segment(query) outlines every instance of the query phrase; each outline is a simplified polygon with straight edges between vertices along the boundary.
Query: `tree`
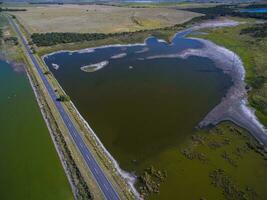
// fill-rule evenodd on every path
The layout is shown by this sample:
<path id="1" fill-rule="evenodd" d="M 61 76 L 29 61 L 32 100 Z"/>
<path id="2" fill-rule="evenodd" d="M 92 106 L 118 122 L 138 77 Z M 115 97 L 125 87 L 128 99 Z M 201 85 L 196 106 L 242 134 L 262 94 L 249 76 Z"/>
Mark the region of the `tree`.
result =
<path id="1" fill-rule="evenodd" d="M 70 101 L 70 97 L 67 95 L 60 94 L 58 98 L 57 97 L 57 101 L 65 102 Z"/>

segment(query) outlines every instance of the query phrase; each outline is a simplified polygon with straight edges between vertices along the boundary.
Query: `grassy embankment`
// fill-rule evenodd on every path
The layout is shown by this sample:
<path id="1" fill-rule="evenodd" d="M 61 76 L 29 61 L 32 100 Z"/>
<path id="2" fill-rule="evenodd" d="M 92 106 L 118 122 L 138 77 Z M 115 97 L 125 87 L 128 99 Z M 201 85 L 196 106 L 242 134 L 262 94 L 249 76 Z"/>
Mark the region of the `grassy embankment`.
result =
<path id="1" fill-rule="evenodd" d="M 41 94 L 41 98 L 46 102 L 44 108 L 47 108 L 51 119 L 49 122 L 55 125 L 56 131 L 61 131 L 63 136 L 62 141 L 62 147 L 68 147 L 69 149 L 67 153 L 71 156 L 71 163 L 74 167 L 73 172 L 75 176 L 74 183 L 79 183 L 79 179 L 83 180 L 84 179 L 90 189 L 90 191 L 95 199 L 103 198 L 101 193 L 94 179 L 90 173 L 88 173 L 88 169 L 83 159 L 71 139 L 61 118 L 55 108 L 55 107 L 42 84 L 40 79 L 35 70 L 30 69 L 31 73 L 36 82 L 38 86 L 40 85 Z M 129 191 L 125 183 L 117 173 L 110 161 L 102 150 L 99 146 L 95 139 L 90 132 L 85 126 L 83 121 L 81 120 L 73 106 L 70 102 L 67 101 L 62 103 L 65 109 L 74 122 L 74 124 L 79 131 L 86 142 L 92 153 L 95 157 L 109 179 L 117 190 L 120 195 L 122 199 L 133 199 L 132 195 Z M 37 57 L 41 66 L 48 77 L 48 79 L 59 95 L 65 94 L 56 80 L 50 73 L 46 73 L 48 70 L 39 57 Z M 24 28 L 24 27 L 20 25 L 21 30 L 28 40 L 30 37 Z M 86 192 L 84 182 L 80 187 L 84 187 L 82 193 L 84 197 L 83 192 Z M 81 174 L 76 176 L 76 172 Z"/>

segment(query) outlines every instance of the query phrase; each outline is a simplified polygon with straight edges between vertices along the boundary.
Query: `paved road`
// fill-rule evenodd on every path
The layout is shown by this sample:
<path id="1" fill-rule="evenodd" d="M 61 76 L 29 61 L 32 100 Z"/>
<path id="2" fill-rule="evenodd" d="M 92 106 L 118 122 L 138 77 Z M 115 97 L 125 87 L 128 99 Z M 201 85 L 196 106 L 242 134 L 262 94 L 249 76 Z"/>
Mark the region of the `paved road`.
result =
<path id="1" fill-rule="evenodd" d="M 41 79 L 53 101 L 61 116 L 66 126 L 67 127 L 72 138 L 84 159 L 87 165 L 94 177 L 104 195 L 107 200 L 119 200 L 120 198 L 118 194 L 113 187 L 105 175 L 95 159 L 88 148 L 86 147 L 85 143 L 77 130 L 74 126 L 73 122 L 65 111 L 62 105 L 58 100 L 57 102 L 57 96 L 51 85 L 49 83 L 40 66 L 34 55 L 31 52 L 26 40 L 20 31 L 17 25 L 13 20 L 12 18 L 8 16 L 10 22 L 14 28 L 21 40 L 26 49 L 28 55 L 38 72 Z"/>

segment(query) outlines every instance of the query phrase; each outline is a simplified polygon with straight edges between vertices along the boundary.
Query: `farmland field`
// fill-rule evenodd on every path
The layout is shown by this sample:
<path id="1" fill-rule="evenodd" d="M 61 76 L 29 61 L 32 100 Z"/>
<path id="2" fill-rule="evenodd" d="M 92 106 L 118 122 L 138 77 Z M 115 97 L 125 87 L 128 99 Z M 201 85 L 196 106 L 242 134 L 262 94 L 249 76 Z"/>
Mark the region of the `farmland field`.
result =
<path id="1" fill-rule="evenodd" d="M 89 32 L 87 33 L 98 32 L 106 33 L 117 32 L 132 31 L 157 28 L 169 26 L 187 21 L 194 17 L 199 16 L 199 14 L 191 12 L 167 8 L 135 8 L 121 7 L 97 5 L 55 5 L 51 6 L 24 7 L 28 10 L 14 13 L 19 20 L 31 33 L 36 32 Z"/>

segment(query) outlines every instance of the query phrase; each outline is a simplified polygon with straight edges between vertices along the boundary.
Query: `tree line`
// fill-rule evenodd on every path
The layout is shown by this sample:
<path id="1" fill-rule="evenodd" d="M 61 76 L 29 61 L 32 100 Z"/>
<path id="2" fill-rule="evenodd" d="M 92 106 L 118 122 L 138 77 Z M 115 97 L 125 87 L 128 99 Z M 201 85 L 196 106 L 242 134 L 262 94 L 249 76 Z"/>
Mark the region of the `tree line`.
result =
<path id="1" fill-rule="evenodd" d="M 261 8 L 266 8 L 267 6 L 267 4 L 265 3 L 263 4 L 252 4 L 245 7 L 246 9 L 250 9 Z"/>
<path id="2" fill-rule="evenodd" d="M 148 30 L 138 30 L 140 31 L 130 32 L 126 32 L 110 33 L 104 34 L 106 33 L 83 33 L 63 32 L 59 32 L 39 33 L 33 33 L 31 36 L 32 42 L 38 46 L 49 46 L 66 43 L 73 43 L 77 42 L 90 41 L 103 39 L 111 37 L 122 36 L 130 36 L 138 32 L 144 32 Z"/>
<path id="3" fill-rule="evenodd" d="M 52 32 L 50 33 L 33 33 L 31 36 L 32 42 L 34 43 L 38 46 L 49 46 L 64 43 L 69 43 L 87 41 L 103 39 L 108 37 L 108 34 L 98 33 L 73 33 L 69 32 L 65 33 L 56 32 Z"/>
<path id="4" fill-rule="evenodd" d="M 0 12 L 6 11 L 10 12 L 23 11 L 27 11 L 27 9 L 23 9 L 13 8 L 4 8 L 0 7 Z"/>
<path id="5" fill-rule="evenodd" d="M 18 45 L 19 43 L 18 38 L 16 37 L 8 37 L 4 39 L 4 41 L 10 43 L 14 45 Z"/>

